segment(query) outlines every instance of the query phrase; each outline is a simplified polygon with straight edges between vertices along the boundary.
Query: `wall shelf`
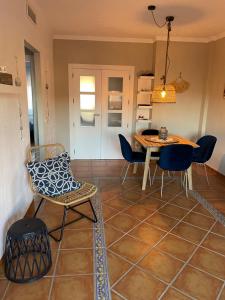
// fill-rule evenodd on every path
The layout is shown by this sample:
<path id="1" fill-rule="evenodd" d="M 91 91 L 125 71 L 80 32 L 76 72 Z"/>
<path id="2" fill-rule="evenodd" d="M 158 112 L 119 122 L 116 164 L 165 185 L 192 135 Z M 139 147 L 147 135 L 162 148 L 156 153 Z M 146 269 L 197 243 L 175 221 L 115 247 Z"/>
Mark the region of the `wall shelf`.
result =
<path id="1" fill-rule="evenodd" d="M 153 85 L 154 76 L 139 76 L 138 79 L 137 103 L 136 120 L 136 131 L 139 132 L 150 127 L 150 125 L 149 125 L 152 121 L 152 108 L 151 100 Z"/>

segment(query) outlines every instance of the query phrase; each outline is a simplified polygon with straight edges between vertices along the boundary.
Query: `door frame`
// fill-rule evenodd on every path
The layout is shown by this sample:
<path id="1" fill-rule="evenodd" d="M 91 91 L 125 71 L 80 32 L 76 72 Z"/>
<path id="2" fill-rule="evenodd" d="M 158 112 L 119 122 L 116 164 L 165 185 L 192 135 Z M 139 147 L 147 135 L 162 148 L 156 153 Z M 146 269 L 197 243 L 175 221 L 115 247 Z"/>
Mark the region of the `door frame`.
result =
<path id="1" fill-rule="evenodd" d="M 82 69 L 105 70 L 128 71 L 129 73 L 129 82 L 130 80 L 129 89 L 129 93 L 128 122 L 128 131 L 131 137 L 133 126 L 133 106 L 134 84 L 134 80 L 135 68 L 134 66 L 114 65 L 105 65 L 85 64 L 68 64 L 68 68 L 69 98 L 69 143 L 70 155 L 73 160 L 75 157 L 75 151 L 74 146 L 71 142 L 74 138 L 74 131 L 73 129 L 75 125 L 75 122 L 73 114 L 74 102 L 74 95 L 75 93 L 73 83 L 73 69 Z"/>

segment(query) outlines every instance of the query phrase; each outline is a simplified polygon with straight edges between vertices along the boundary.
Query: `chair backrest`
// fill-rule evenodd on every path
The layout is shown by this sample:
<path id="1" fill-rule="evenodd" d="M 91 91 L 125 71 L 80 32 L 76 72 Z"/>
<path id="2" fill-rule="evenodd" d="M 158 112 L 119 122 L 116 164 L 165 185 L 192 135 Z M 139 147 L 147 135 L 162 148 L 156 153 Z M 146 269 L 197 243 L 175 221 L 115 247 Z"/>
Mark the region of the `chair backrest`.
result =
<path id="1" fill-rule="evenodd" d="M 119 137 L 121 149 L 122 154 L 125 160 L 129 161 L 130 163 L 132 160 L 133 152 L 131 147 L 129 143 L 126 139 L 122 134 L 119 134 Z"/>
<path id="2" fill-rule="evenodd" d="M 183 171 L 187 169 L 188 169 L 192 162 L 193 148 L 192 146 L 183 144 L 175 144 L 171 145 L 161 147 L 160 152 L 160 158 L 158 162 L 158 163 L 161 168 L 165 170 L 176 171 Z"/>
<path id="3" fill-rule="evenodd" d="M 33 146 L 28 149 L 27 156 L 27 161 L 32 161 L 32 162 L 36 161 L 40 161 L 58 156 L 60 154 L 66 150 L 62 144 L 45 144 L 47 145 L 43 145 Z"/>
<path id="4" fill-rule="evenodd" d="M 155 129 L 147 129 L 142 131 L 142 135 L 159 135 L 159 130 Z"/>
<path id="5" fill-rule="evenodd" d="M 217 142 L 217 138 L 215 136 L 209 135 L 205 135 L 198 140 L 197 143 L 200 147 L 195 149 L 194 148 L 194 153 L 193 160 L 200 163 L 204 163 L 208 161 L 211 157 L 216 143 Z"/>
<path id="6" fill-rule="evenodd" d="M 45 144 L 47 145 L 34 146 L 30 147 L 27 152 L 27 162 L 36 162 L 55 157 L 65 151 L 65 149 L 63 145 L 61 144 Z M 28 172 L 29 179 L 29 183 L 32 190 L 35 194 L 37 191 L 37 187 L 33 184 L 32 179 L 30 174 Z"/>

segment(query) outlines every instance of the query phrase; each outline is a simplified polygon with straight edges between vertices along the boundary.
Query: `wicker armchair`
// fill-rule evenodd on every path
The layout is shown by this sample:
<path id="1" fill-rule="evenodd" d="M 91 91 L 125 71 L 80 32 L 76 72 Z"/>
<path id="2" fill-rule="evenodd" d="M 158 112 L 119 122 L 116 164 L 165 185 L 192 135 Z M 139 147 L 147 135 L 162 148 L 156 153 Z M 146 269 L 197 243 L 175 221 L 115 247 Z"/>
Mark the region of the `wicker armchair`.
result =
<path id="1" fill-rule="evenodd" d="M 64 227 L 77 221 L 85 217 L 86 218 L 95 223 L 97 222 L 97 217 L 92 204 L 90 198 L 95 195 L 97 191 L 97 187 L 95 185 L 85 182 L 81 182 L 80 188 L 71 192 L 66 193 L 62 195 L 53 197 L 47 196 L 38 192 L 36 186 L 33 184 L 31 176 L 29 174 L 29 179 L 31 188 L 35 195 L 39 196 L 41 200 L 38 205 L 33 217 L 37 217 L 36 216 L 44 200 L 52 202 L 54 204 L 60 205 L 64 207 L 64 211 L 61 225 L 53 229 L 48 232 L 51 237 L 58 242 L 62 240 L 63 237 Z M 35 146 L 28 148 L 28 161 L 31 162 L 40 161 L 51 158 L 55 157 L 61 153 L 65 151 L 64 146 L 60 144 L 46 144 L 48 145 Z M 75 208 L 87 202 L 89 203 L 93 214 L 93 219 L 75 209 Z M 66 223 L 66 219 L 68 211 L 68 209 L 80 215 L 79 217 L 71 221 Z M 60 235 L 57 239 L 52 233 L 60 230 Z"/>

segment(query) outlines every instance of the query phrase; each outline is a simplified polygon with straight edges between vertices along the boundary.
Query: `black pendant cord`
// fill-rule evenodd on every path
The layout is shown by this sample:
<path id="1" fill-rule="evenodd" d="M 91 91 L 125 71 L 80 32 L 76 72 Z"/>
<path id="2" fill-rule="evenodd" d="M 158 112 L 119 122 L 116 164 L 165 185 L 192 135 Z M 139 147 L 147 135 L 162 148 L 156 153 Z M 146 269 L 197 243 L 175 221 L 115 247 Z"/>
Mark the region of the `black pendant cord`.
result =
<path id="1" fill-rule="evenodd" d="M 162 24 L 161 25 L 156 21 L 155 16 L 153 11 L 151 11 L 152 15 L 154 21 L 157 26 L 157 27 L 161 28 L 165 26 L 166 25 L 166 21 Z"/>
<path id="2" fill-rule="evenodd" d="M 169 20 L 167 27 L 168 25 L 167 41 L 166 51 L 165 62 L 165 69 L 163 79 L 163 84 L 165 87 L 166 83 L 168 68 L 168 53 L 169 49 L 170 37 L 171 26 L 171 22 Z"/>

